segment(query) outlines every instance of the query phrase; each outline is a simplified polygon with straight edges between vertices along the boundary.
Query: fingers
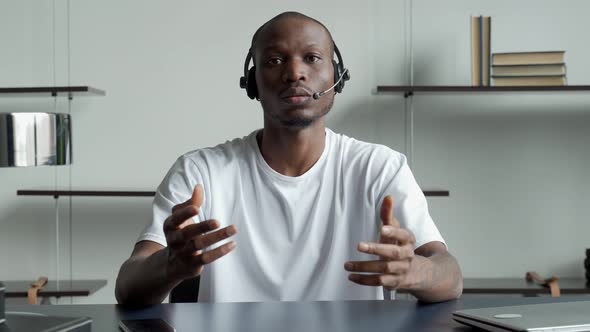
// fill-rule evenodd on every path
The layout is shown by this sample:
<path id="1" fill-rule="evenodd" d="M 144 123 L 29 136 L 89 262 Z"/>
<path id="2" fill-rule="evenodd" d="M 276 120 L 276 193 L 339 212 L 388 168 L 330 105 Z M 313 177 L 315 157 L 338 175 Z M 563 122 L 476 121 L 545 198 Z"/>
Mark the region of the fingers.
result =
<path id="1" fill-rule="evenodd" d="M 215 230 L 220 227 L 220 222 L 214 219 L 210 219 L 212 220 L 208 220 L 190 225 L 182 229 L 181 231 L 183 235 L 187 240 L 192 239 L 197 236 Z"/>
<path id="2" fill-rule="evenodd" d="M 347 262 L 344 266 L 345 270 L 350 272 L 373 273 L 389 274 L 393 274 L 397 275 L 405 273 L 409 270 L 410 266 L 410 262 L 406 260 L 398 261 L 390 261 L 376 260 L 374 261 L 353 261 Z"/>
<path id="3" fill-rule="evenodd" d="M 220 225 L 217 220 L 209 220 L 198 223 L 193 223 L 179 230 L 177 229 L 169 230 L 171 229 L 166 229 L 166 222 L 165 225 L 165 232 L 168 246 L 169 246 L 177 250 L 179 250 L 187 245 L 186 244 L 196 236 L 217 229 Z M 188 247 L 190 252 L 194 251 L 194 246 L 192 245 Z M 193 206 L 184 209 L 194 208 Z"/>
<path id="4" fill-rule="evenodd" d="M 168 246 L 172 247 L 171 242 L 175 246 L 169 250 L 172 264 L 172 270 L 181 272 L 176 273 L 182 276 L 195 276 L 200 274 L 203 270 L 204 265 L 209 264 L 224 256 L 230 252 L 236 247 L 236 243 L 232 241 L 221 245 L 216 248 L 208 250 L 208 247 L 237 233 L 236 225 L 232 225 L 216 230 L 220 225 L 217 220 L 208 220 L 197 224 L 193 224 L 181 229 L 170 232 L 167 236 Z"/>
<path id="5" fill-rule="evenodd" d="M 383 200 L 380 210 L 380 218 L 383 224 L 379 235 L 379 242 L 360 242 L 357 249 L 361 252 L 374 255 L 379 256 L 380 260 L 366 261 L 350 261 L 346 263 L 344 267 L 346 271 L 353 272 L 349 276 L 349 280 L 361 285 L 376 286 L 384 286 L 391 289 L 397 288 L 401 286 L 409 273 L 411 264 L 415 256 L 414 252 L 415 238 L 414 234 L 410 230 L 402 229 L 399 222 L 394 216 L 393 210 L 394 202 L 391 196 L 387 195 Z"/>
<path id="6" fill-rule="evenodd" d="M 193 194 L 191 198 L 193 203 L 200 208 L 202 206 L 204 198 L 204 192 L 203 187 L 201 184 L 197 184 L 194 189 L 193 192 Z"/>
<path id="7" fill-rule="evenodd" d="M 197 184 L 194 188 L 191 197 L 186 201 L 182 203 L 175 205 L 172 209 L 172 213 L 175 213 L 176 211 L 191 205 L 200 208 L 202 205 L 204 197 L 204 193 L 203 188 L 201 184 Z"/>
<path id="8" fill-rule="evenodd" d="M 206 251 L 194 257 L 193 262 L 196 265 L 204 265 L 209 264 L 231 252 L 236 246 L 236 244 L 233 240 L 216 248 L 212 250 Z"/>
<path id="9" fill-rule="evenodd" d="M 400 227 L 399 221 L 394 217 L 393 212 L 393 204 L 394 206 L 393 198 L 389 195 L 387 195 L 383 200 L 380 212 L 380 218 L 382 221 L 384 225 L 389 225 L 397 227 Z"/>
<path id="10" fill-rule="evenodd" d="M 170 216 L 165 220 L 163 227 L 165 232 L 175 230 L 184 222 L 189 219 L 198 214 L 198 209 L 194 206 L 190 205 L 183 208 L 177 210 Z"/>
<path id="11" fill-rule="evenodd" d="M 413 259 L 414 255 L 414 251 L 412 246 L 408 245 L 398 246 L 400 245 L 378 243 L 370 242 L 360 242 L 357 249 L 361 252 L 380 256 L 385 259 L 396 260 Z"/>
<path id="12" fill-rule="evenodd" d="M 237 233 L 237 229 L 235 225 L 231 225 L 224 228 L 217 230 L 213 232 L 201 235 L 199 235 L 203 233 L 198 233 L 193 236 L 193 240 L 196 251 L 197 250 L 205 249 L 210 246 L 216 243 L 228 238 L 233 235 Z M 184 234 L 190 234 L 189 232 Z"/>
<path id="13" fill-rule="evenodd" d="M 374 274 L 370 275 L 360 274 L 349 274 L 349 280 L 358 284 L 372 286 L 386 286 L 387 288 L 394 289 L 400 287 L 403 281 L 404 276 L 400 276 L 389 274 Z"/>
<path id="14" fill-rule="evenodd" d="M 380 233 L 380 238 L 379 243 L 386 243 L 403 245 L 408 244 L 415 244 L 416 240 L 414 234 L 410 231 L 406 229 L 396 227 L 387 225 L 388 226 L 382 226 Z"/>

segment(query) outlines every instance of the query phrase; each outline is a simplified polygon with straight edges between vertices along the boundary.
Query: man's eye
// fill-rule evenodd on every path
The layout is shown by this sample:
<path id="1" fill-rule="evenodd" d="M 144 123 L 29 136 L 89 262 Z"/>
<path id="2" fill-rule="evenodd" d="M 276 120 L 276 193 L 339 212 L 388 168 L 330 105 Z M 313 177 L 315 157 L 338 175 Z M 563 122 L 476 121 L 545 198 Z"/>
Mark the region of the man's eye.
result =
<path id="1" fill-rule="evenodd" d="M 319 56 L 315 55 L 310 55 L 306 57 L 306 60 L 311 63 L 316 62 L 322 59 Z"/>
<path id="2" fill-rule="evenodd" d="M 277 65 L 282 63 L 282 59 L 280 58 L 272 58 L 268 60 L 267 63 L 273 65 Z"/>

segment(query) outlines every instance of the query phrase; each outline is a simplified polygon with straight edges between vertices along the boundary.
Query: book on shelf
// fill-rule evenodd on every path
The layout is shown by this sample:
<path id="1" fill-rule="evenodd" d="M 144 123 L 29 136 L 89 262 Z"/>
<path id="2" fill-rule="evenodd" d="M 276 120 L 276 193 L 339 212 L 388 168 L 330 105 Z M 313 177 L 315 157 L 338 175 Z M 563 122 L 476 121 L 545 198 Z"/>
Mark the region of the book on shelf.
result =
<path id="1" fill-rule="evenodd" d="M 565 51 L 560 50 L 558 51 L 548 51 L 524 52 L 496 53 L 492 54 L 492 65 L 519 65 L 542 64 L 564 64 L 564 59 Z"/>
<path id="2" fill-rule="evenodd" d="M 490 65 L 491 43 L 491 17 L 487 16 L 471 16 L 471 62 L 472 85 L 477 86 L 490 86 Z"/>
<path id="3" fill-rule="evenodd" d="M 481 70 L 480 72 L 481 64 L 480 27 L 479 20 L 479 16 L 472 16 L 471 19 L 471 70 L 472 86 L 479 86 L 481 82 Z"/>
<path id="4" fill-rule="evenodd" d="M 507 76 L 505 77 L 514 76 L 545 76 L 566 75 L 566 67 L 564 62 L 559 64 L 555 64 L 541 65 L 537 64 L 517 65 L 492 65 L 492 75 L 497 76 Z"/>
<path id="5" fill-rule="evenodd" d="M 567 85 L 567 81 L 565 75 L 541 76 L 513 76 L 509 77 L 503 76 L 496 76 L 492 76 L 494 86 L 563 86 Z"/>

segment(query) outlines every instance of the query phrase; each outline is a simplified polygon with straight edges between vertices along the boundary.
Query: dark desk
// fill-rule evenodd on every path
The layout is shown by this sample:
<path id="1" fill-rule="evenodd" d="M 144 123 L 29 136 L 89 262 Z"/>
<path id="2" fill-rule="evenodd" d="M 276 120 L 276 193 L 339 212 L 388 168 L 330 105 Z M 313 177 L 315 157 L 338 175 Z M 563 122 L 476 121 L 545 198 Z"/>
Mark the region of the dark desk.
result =
<path id="1" fill-rule="evenodd" d="M 472 298 L 427 305 L 408 300 L 386 301 L 305 302 L 208 304 L 204 303 L 164 304 L 141 309 L 127 309 L 114 305 L 102 305 L 8 306 L 7 311 L 26 311 L 65 316 L 88 316 L 93 318 L 93 331 L 99 332 L 117 331 L 118 319 L 162 318 L 171 323 L 179 332 L 198 331 L 280 331 L 284 332 L 331 331 L 398 331 L 402 332 L 421 331 L 472 331 L 472 329 L 460 325 L 451 320 L 451 312 L 459 309 L 511 305 L 527 303 L 539 303 L 590 300 L 590 296 L 565 296 L 560 298 L 542 297 L 527 298 L 521 297 Z"/>
<path id="2" fill-rule="evenodd" d="M 105 280 L 66 280 L 60 281 L 58 286 L 57 281 L 51 280 L 38 292 L 38 297 L 54 297 L 77 296 L 89 296 L 106 285 L 107 281 Z M 28 296 L 27 292 L 34 280 L 24 281 L 23 279 L 18 281 L 2 281 L 6 287 L 5 291 L 5 295 L 7 298 L 14 297 L 26 297 Z"/>

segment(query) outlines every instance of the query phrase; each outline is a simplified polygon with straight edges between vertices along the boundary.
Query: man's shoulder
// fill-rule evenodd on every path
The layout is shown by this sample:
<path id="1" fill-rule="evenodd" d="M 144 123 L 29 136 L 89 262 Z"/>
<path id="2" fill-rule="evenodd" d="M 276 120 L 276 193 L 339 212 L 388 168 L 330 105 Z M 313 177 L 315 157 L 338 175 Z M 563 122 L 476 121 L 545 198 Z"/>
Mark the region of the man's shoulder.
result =
<path id="1" fill-rule="evenodd" d="M 210 147 L 198 148 L 185 153 L 178 158 L 179 160 L 190 161 L 197 163 L 205 162 L 209 163 L 214 162 L 219 162 L 226 163 L 233 159 L 244 157 L 251 148 L 251 136 L 255 134 L 255 132 L 243 137 L 233 139 Z"/>
<path id="2" fill-rule="evenodd" d="M 334 132 L 330 130 L 329 133 L 333 140 L 334 152 L 340 155 L 344 159 L 350 161 L 365 162 L 386 162 L 401 165 L 406 161 L 405 155 L 385 145 L 363 141 L 346 135 Z"/>

